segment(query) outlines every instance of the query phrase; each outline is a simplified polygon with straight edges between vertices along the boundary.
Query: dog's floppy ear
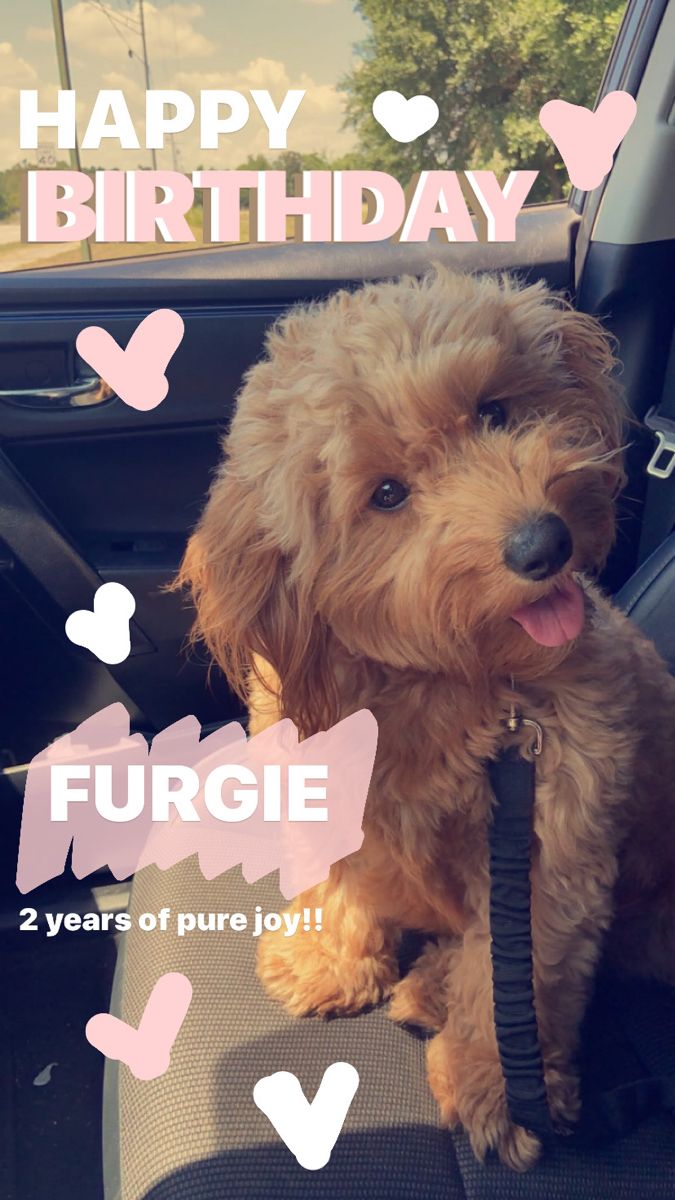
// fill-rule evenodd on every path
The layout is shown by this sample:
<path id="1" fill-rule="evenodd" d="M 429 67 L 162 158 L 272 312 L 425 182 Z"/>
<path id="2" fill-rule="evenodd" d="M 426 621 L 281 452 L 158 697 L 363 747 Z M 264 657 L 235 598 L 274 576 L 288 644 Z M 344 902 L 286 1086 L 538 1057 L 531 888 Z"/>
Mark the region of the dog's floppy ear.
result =
<path id="1" fill-rule="evenodd" d="M 269 662 L 281 681 L 282 693 L 280 698 L 283 714 L 293 720 L 303 736 L 329 727 L 338 717 L 336 688 L 326 652 L 330 633 L 311 608 L 309 596 L 303 596 L 299 585 L 292 580 L 289 564 L 272 537 L 259 523 L 259 489 L 238 479 L 226 465 L 214 483 L 204 513 L 189 542 L 175 586 L 189 586 L 197 612 L 192 636 L 203 639 L 234 691 L 246 700 L 251 672 L 256 672 L 255 654 Z"/>
<path id="2" fill-rule="evenodd" d="M 594 317 L 578 312 L 570 305 L 563 303 L 558 314 L 560 339 L 564 363 L 580 392 L 585 417 L 593 426 L 599 441 L 605 445 L 608 452 L 618 451 L 623 446 L 626 420 L 624 404 L 616 379 L 615 370 L 618 364 L 614 354 L 615 342 Z"/>
<path id="3" fill-rule="evenodd" d="M 543 281 L 525 287 L 510 277 L 502 277 L 501 286 L 509 302 L 518 333 L 520 347 L 524 353 L 542 357 L 554 371 L 562 386 L 567 385 L 567 411 L 572 411 L 579 422 L 579 430 L 609 454 L 616 453 L 623 445 L 627 420 L 624 402 L 616 378 L 617 359 L 615 355 L 616 341 L 595 317 L 577 311 L 569 301 L 559 294 L 549 292 Z"/>

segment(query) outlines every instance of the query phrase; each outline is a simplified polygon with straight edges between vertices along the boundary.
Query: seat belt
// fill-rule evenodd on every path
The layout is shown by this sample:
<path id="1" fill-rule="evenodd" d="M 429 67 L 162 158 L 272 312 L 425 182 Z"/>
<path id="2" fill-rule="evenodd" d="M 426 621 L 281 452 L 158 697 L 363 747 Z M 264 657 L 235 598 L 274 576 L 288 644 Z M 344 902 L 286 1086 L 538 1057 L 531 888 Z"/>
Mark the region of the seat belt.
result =
<path id="1" fill-rule="evenodd" d="M 665 376 L 663 396 L 659 405 L 650 409 L 644 419 L 645 426 L 657 437 L 657 445 L 647 466 L 648 481 L 644 505 L 639 554 L 640 564 L 667 538 L 675 526 L 675 343 L 670 354 Z"/>
<path id="2" fill-rule="evenodd" d="M 675 1115 L 675 1074 L 640 1078 L 603 1092 L 582 1088 L 582 1114 L 577 1126 L 554 1124 L 549 1112 L 534 1000 L 532 936 L 531 931 L 531 859 L 536 778 L 536 756 L 541 750 L 541 728 L 534 722 L 525 720 L 513 710 L 507 726 L 514 733 L 525 723 L 538 731 L 533 760 L 524 759 L 516 746 L 506 749 L 486 767 L 496 800 L 489 835 L 490 867 L 490 923 L 494 1018 L 498 1050 L 504 1076 L 507 1105 L 512 1121 L 540 1136 L 545 1142 L 562 1135 L 581 1145 L 595 1145 L 627 1134 L 646 1117 L 665 1110 Z"/>

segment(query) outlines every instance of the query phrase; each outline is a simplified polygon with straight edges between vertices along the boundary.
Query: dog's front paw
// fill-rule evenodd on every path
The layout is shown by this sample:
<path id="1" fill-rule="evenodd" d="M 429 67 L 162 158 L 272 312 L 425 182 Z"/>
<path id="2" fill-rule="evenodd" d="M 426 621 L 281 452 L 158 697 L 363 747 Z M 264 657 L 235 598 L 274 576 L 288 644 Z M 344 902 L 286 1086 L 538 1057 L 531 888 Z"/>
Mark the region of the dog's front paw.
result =
<path id="1" fill-rule="evenodd" d="M 451 1050 L 451 1044 L 444 1034 L 440 1033 L 429 1042 L 427 1048 L 427 1069 L 430 1088 L 438 1104 L 442 1123 L 451 1129 L 456 1128 L 459 1123 L 457 1104 L 457 1088 L 456 1084 L 457 1064 Z"/>
<path id="2" fill-rule="evenodd" d="M 578 1078 L 570 1069 L 551 1064 L 546 1064 L 544 1074 L 549 1108 L 552 1122 L 557 1131 L 562 1134 L 571 1133 L 579 1118 L 581 1106 L 579 1084 Z"/>
<path id="3" fill-rule="evenodd" d="M 528 1169 L 538 1160 L 542 1145 L 535 1135 L 512 1121 L 508 1112 L 501 1066 L 496 1055 L 483 1046 L 461 1046 L 455 1056 L 450 1054 L 447 1040 L 440 1034 L 429 1047 L 429 1076 L 432 1089 L 440 1105 L 442 1121 L 452 1127 L 460 1123 L 469 1137 L 475 1156 L 482 1162 L 489 1151 L 495 1151 L 504 1165 L 520 1172 Z"/>
<path id="4" fill-rule="evenodd" d="M 333 952 L 322 942 L 320 934 L 315 936 L 305 934 L 292 938 L 285 938 L 276 933 L 264 933 L 259 941 L 257 973 L 269 995 L 282 1003 L 289 1013 L 296 1016 L 339 1014 L 353 1014 L 376 1004 L 391 992 L 398 975 L 395 957 L 383 951 L 379 956 L 351 957 Z"/>
<path id="5" fill-rule="evenodd" d="M 447 1007 L 445 981 L 447 970 L 447 955 L 444 947 L 430 941 L 406 975 L 394 987 L 388 1016 L 402 1024 L 412 1024 L 433 1032 L 438 1032 L 444 1027 L 447 1017 Z"/>
<path id="6" fill-rule="evenodd" d="M 483 1118 L 478 1126 L 468 1132 L 472 1148 L 479 1161 L 483 1161 L 489 1149 L 496 1151 L 502 1164 L 513 1170 L 521 1173 L 527 1171 L 538 1161 L 542 1149 L 540 1140 L 535 1134 L 516 1124 L 509 1117 L 505 1110 L 495 1111 L 488 1123 L 482 1124 Z"/>

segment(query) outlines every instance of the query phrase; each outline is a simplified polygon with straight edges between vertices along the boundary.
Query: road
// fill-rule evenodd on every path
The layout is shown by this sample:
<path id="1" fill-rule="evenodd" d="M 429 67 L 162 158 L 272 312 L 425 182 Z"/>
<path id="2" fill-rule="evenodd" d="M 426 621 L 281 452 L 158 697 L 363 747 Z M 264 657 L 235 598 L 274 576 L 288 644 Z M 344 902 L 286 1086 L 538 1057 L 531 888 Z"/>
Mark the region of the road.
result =
<path id="1" fill-rule="evenodd" d="M 20 241 L 20 225 L 11 223 L 0 223 L 0 245 Z"/>
<path id="2" fill-rule="evenodd" d="M 0 274 L 12 271 L 39 266 L 46 261 L 50 265 L 80 261 L 79 247 L 74 248 L 72 243 L 61 244 L 45 243 L 26 244 L 20 241 L 20 224 L 16 223 L 0 224 Z M 141 244 L 123 243 L 114 246 L 94 247 L 94 260 L 125 258 L 152 253 L 165 253 L 180 250 L 203 248 L 200 240 L 192 244 L 176 244 L 171 246 L 160 243 L 145 243 Z M 251 243 L 224 244 L 219 248 L 225 251 L 232 251 L 253 248 Z"/>

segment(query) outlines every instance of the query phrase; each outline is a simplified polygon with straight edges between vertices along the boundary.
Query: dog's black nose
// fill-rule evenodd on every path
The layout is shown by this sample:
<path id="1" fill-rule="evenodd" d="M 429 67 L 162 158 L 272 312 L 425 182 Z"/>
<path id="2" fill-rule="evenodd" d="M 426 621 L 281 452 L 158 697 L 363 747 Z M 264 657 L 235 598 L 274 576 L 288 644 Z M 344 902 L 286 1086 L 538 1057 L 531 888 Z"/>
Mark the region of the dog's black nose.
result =
<path id="1" fill-rule="evenodd" d="M 504 551 L 504 560 L 508 568 L 523 578 L 533 581 L 541 581 L 558 573 L 571 557 L 573 548 L 572 538 L 568 527 L 560 517 L 551 512 L 527 522 L 515 530 L 507 540 Z"/>

